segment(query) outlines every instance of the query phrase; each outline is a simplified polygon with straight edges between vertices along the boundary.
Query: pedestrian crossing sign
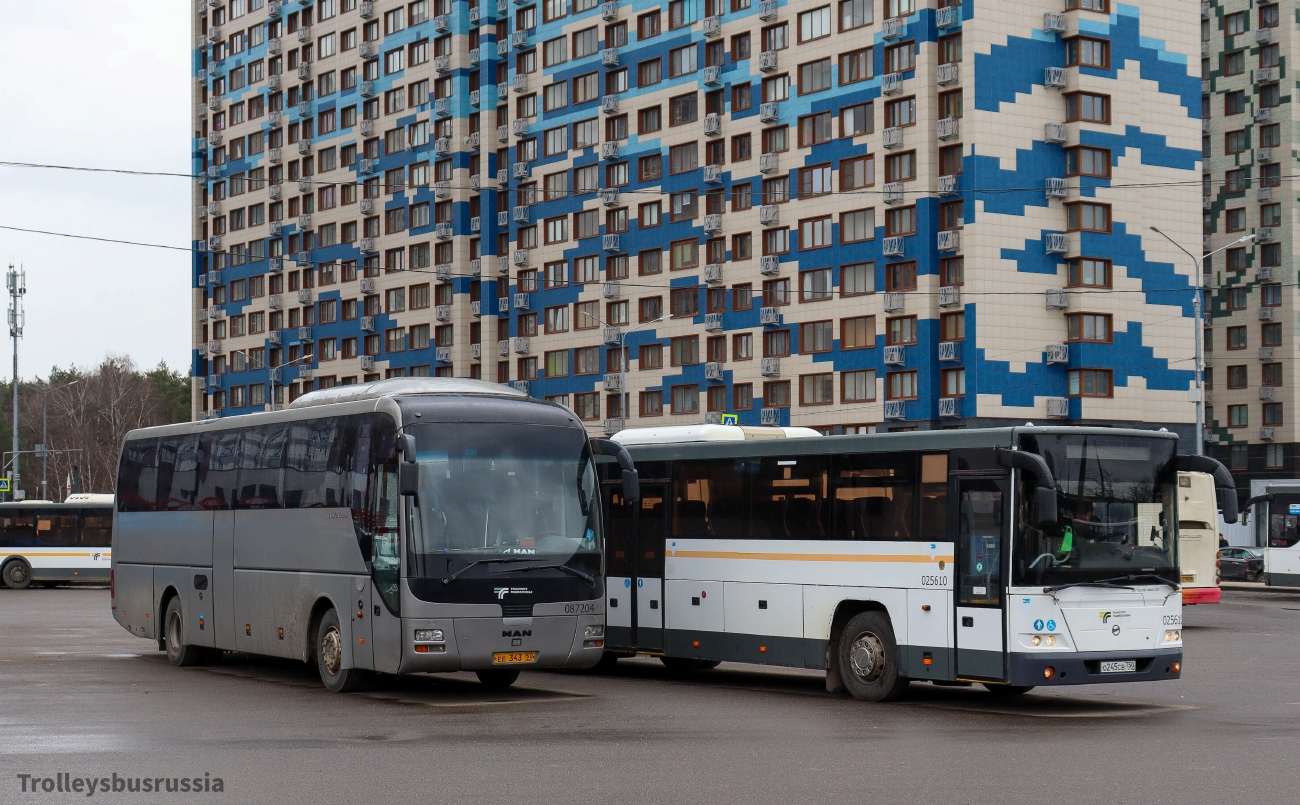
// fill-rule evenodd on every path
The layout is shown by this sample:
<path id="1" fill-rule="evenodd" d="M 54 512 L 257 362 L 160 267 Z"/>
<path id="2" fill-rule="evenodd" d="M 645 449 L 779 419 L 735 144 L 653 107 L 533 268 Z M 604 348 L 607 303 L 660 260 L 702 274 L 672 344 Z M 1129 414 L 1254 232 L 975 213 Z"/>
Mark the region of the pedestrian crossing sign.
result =
<path id="1" fill-rule="evenodd" d="M 719 424 L 726 425 L 739 426 L 738 415 L 733 413 L 723 413 Z"/>
<path id="2" fill-rule="evenodd" d="M 0 493 L 7 493 L 11 492 L 11 479 L 7 477 L 2 477 L 4 478 L 0 478 Z"/>

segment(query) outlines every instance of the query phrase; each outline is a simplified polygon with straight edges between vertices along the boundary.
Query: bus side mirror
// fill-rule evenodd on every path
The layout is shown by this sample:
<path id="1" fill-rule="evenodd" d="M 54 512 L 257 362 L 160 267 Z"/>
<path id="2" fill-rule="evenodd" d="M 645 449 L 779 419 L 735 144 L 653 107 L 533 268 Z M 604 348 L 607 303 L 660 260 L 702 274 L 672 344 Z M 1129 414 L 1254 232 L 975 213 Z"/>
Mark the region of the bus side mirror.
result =
<path id="1" fill-rule="evenodd" d="M 1216 495 L 1220 511 L 1225 523 L 1232 524 L 1237 522 L 1239 516 L 1237 495 L 1235 489 L 1223 489 L 1221 488 L 1216 490 Z"/>
<path id="2" fill-rule="evenodd" d="M 403 496 L 414 496 L 418 494 L 419 476 L 419 465 L 414 462 L 401 461 L 398 465 L 398 480 L 399 494 Z"/>
<path id="3" fill-rule="evenodd" d="M 398 482 L 399 494 L 403 496 L 413 496 L 418 493 L 419 469 L 416 460 L 417 450 L 414 436 L 410 434 L 402 434 L 397 437 L 396 447 L 399 459 L 398 466 Z"/>
<path id="4" fill-rule="evenodd" d="M 1058 518 L 1058 507 L 1056 491 L 1054 487 L 1034 487 L 1034 506 L 1033 510 L 1035 525 L 1039 528 L 1045 528 L 1056 523 Z"/>
<path id="5" fill-rule="evenodd" d="M 632 469 L 624 469 L 622 472 L 622 486 L 624 499 L 629 503 L 640 501 L 639 471 Z"/>

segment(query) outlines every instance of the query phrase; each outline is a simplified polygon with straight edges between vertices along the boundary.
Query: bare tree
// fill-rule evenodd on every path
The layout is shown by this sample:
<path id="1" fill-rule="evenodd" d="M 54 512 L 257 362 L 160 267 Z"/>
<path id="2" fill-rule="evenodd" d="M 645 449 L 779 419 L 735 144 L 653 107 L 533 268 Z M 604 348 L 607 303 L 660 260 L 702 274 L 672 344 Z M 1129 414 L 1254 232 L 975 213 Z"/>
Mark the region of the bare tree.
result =
<path id="1" fill-rule="evenodd" d="M 109 354 L 98 366 L 90 368 L 74 367 L 65 370 L 55 367 L 46 379 L 23 383 L 20 389 L 20 449 L 31 450 L 42 440 L 43 413 L 48 410 L 48 447 L 55 451 L 76 449 L 80 452 L 53 452 L 47 457 L 50 497 L 58 500 L 74 465 L 79 469 L 82 491 L 113 492 L 120 447 L 125 435 L 132 429 L 188 419 L 188 379 L 164 365 L 143 374 L 129 357 Z M 22 486 L 30 498 L 40 494 L 41 460 L 28 453 L 23 456 Z M 0 427 L 0 436 L 6 445 L 11 441 L 12 387 L 7 385 L 3 407 L 6 427 Z"/>

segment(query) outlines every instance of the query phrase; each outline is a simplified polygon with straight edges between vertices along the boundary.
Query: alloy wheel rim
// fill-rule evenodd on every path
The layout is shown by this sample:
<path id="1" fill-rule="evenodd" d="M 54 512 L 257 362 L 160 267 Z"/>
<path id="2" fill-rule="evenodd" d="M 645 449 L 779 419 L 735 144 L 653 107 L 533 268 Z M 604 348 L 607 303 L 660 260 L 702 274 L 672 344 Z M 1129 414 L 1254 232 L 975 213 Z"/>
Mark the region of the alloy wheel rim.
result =
<path id="1" fill-rule="evenodd" d="M 851 670 L 855 677 L 862 682 L 870 684 L 879 679 L 884 670 L 884 645 L 877 635 L 869 632 L 864 632 L 856 637 L 851 645 L 849 654 Z"/>
<path id="2" fill-rule="evenodd" d="M 332 676 L 338 674 L 341 664 L 341 640 L 338 628 L 330 627 L 322 639 L 321 655 L 327 673 Z"/>
<path id="3" fill-rule="evenodd" d="M 173 612 L 168 622 L 168 626 L 166 636 L 168 654 L 174 656 L 179 653 L 181 642 L 181 620 L 179 612 Z"/>
<path id="4" fill-rule="evenodd" d="M 11 565 L 9 572 L 10 579 L 17 584 L 21 584 L 26 580 L 28 575 L 26 567 L 22 562 L 16 562 Z"/>

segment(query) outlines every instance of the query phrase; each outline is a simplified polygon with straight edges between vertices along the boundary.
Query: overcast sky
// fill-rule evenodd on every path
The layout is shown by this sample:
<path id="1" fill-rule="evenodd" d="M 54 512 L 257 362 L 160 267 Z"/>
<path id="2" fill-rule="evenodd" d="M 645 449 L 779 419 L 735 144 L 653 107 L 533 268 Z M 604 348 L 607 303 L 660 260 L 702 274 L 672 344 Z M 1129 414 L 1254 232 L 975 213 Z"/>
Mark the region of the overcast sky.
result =
<path id="1" fill-rule="evenodd" d="M 4 25 L 0 27 L 0 57 L 5 76 L 0 84 L 0 161 L 188 172 L 190 135 L 189 20 L 191 2 L 147 0 L 73 0 L 59 3 L 2 2 Z M 47 376 L 52 366 L 93 365 L 109 353 L 126 354 L 147 369 L 162 360 L 188 373 L 190 356 L 189 255 L 185 252 L 111 244 L 0 230 L 0 262 L 22 264 L 27 271 L 26 328 L 20 347 L 20 375 L 25 379 Z M 189 247 L 191 183 L 183 178 L 98 174 L 0 166 L 0 225 Z M 12 351 L 7 330 L 0 324 L 0 377 L 11 377 Z"/>

